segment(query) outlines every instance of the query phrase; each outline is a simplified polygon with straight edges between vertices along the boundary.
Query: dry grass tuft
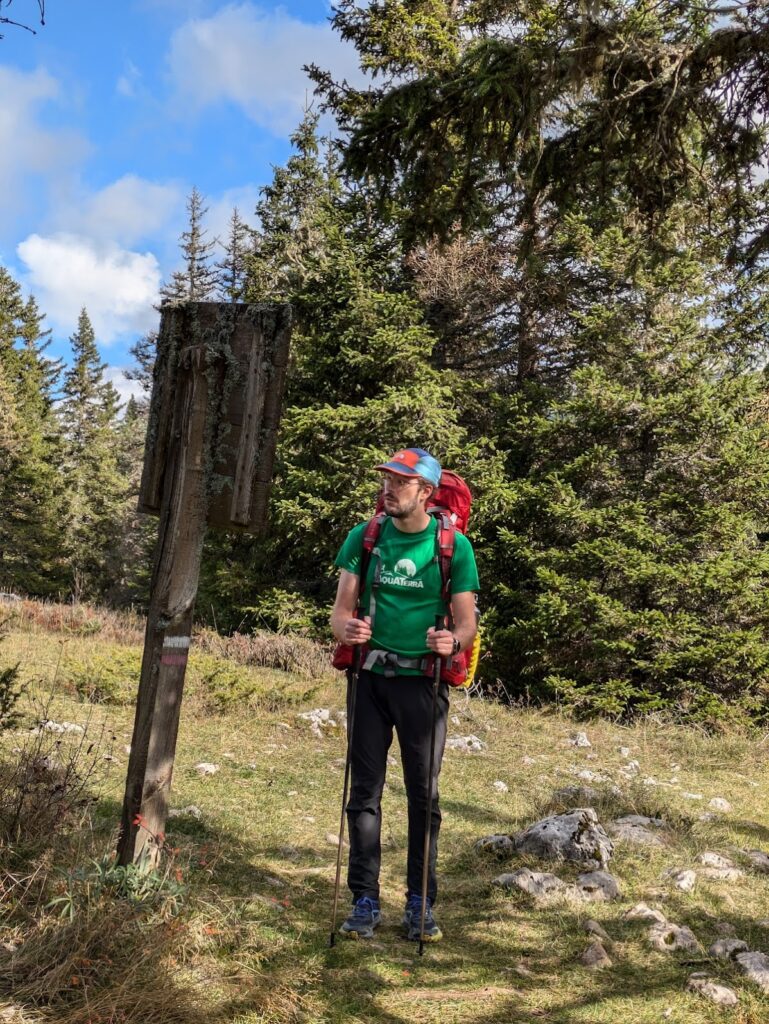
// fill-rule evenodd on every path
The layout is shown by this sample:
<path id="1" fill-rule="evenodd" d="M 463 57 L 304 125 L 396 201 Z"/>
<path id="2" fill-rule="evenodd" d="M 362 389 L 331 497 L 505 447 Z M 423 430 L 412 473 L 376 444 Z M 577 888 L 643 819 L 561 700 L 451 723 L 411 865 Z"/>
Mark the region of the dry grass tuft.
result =
<path id="1" fill-rule="evenodd" d="M 331 647 L 301 636 L 268 632 L 259 632 L 249 635 L 236 633 L 228 637 L 223 637 L 210 630 L 202 630 L 195 638 L 195 644 L 198 649 L 235 662 L 239 664 L 294 673 L 306 678 L 321 679 L 334 674 L 330 664 Z"/>

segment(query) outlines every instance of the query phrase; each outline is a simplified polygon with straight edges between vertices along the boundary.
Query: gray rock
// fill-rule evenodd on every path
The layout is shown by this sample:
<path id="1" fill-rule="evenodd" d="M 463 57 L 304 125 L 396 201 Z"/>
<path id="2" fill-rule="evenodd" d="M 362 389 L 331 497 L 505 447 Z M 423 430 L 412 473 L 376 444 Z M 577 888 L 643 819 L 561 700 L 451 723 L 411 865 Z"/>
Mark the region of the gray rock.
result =
<path id="1" fill-rule="evenodd" d="M 708 802 L 708 806 L 711 810 L 726 813 L 732 811 L 732 805 L 724 798 L 715 797 Z"/>
<path id="2" fill-rule="evenodd" d="M 686 799 L 698 801 L 703 799 L 703 795 L 691 792 L 682 792 L 681 796 Z"/>
<path id="3" fill-rule="evenodd" d="M 168 818 L 174 818 L 184 816 L 192 817 L 198 820 L 202 818 L 202 812 L 200 808 L 195 805 L 189 805 L 182 808 L 169 809 Z"/>
<path id="4" fill-rule="evenodd" d="M 613 820 L 615 824 L 645 827 L 646 828 L 668 828 L 666 823 L 662 818 L 651 817 L 635 814 L 628 814 Z"/>
<path id="5" fill-rule="evenodd" d="M 621 746 L 618 748 L 620 756 L 624 758 L 629 758 L 631 753 L 631 749 L 625 746 Z"/>
<path id="6" fill-rule="evenodd" d="M 536 764 L 536 760 L 532 758 L 525 754 L 521 759 L 521 763 L 526 766 L 532 766 Z"/>
<path id="7" fill-rule="evenodd" d="M 611 966 L 612 962 L 600 939 L 593 940 L 583 953 L 581 957 L 581 963 L 585 966 L 594 970 L 606 968 Z"/>
<path id="8" fill-rule="evenodd" d="M 606 867 L 613 851 L 613 845 L 592 808 L 575 808 L 562 814 L 550 816 L 535 823 L 513 837 L 516 849 L 520 852 L 547 859 L 566 860 L 593 866 Z"/>
<path id="9" fill-rule="evenodd" d="M 572 735 L 569 741 L 571 745 L 580 748 L 590 748 L 592 745 L 584 731 L 580 731 Z"/>
<path id="10" fill-rule="evenodd" d="M 737 953 L 748 951 L 748 947 L 747 943 L 739 939 L 732 937 L 728 937 L 719 939 L 711 945 L 708 951 L 709 955 L 719 959 L 733 959 Z"/>
<path id="11" fill-rule="evenodd" d="M 717 983 L 709 976 L 702 972 L 696 972 L 690 976 L 687 982 L 687 989 L 705 998 L 718 1005 L 725 1006 L 733 1006 L 737 1004 L 738 997 L 734 990 Z"/>
<path id="12" fill-rule="evenodd" d="M 498 792 L 503 794 L 509 792 L 509 787 L 504 781 L 500 780 L 496 780 L 493 784 L 493 789 Z"/>
<path id="13" fill-rule="evenodd" d="M 683 951 L 697 953 L 701 951 L 701 947 L 691 930 L 685 926 L 680 926 L 667 922 L 663 924 L 658 923 L 651 926 L 647 934 L 650 944 L 657 950 L 663 952 L 670 952 Z"/>
<path id="14" fill-rule="evenodd" d="M 731 860 L 718 853 L 711 851 L 705 851 L 697 856 L 696 860 L 700 864 L 711 868 L 724 869 L 733 868 L 734 864 Z"/>
<path id="15" fill-rule="evenodd" d="M 467 753 L 480 752 L 486 749 L 487 744 L 472 734 L 467 736 L 456 736 L 448 737 L 446 741 L 446 748 L 458 750 Z"/>
<path id="16" fill-rule="evenodd" d="M 757 850 L 751 850 L 746 852 L 746 855 L 750 861 L 753 868 L 760 873 L 769 873 L 769 856 L 764 852 Z"/>
<path id="17" fill-rule="evenodd" d="M 619 885 L 615 877 L 606 871 L 594 871 L 581 874 L 576 878 L 576 886 L 586 899 L 593 901 L 608 901 L 621 897 Z"/>
<path id="18" fill-rule="evenodd" d="M 606 828 L 609 835 L 616 841 L 639 845 L 662 847 L 665 843 L 661 836 L 642 826 L 613 821 L 609 823 Z"/>
<path id="19" fill-rule="evenodd" d="M 697 878 L 697 873 L 690 869 L 669 869 L 664 875 L 670 878 L 676 888 L 683 892 L 692 892 L 696 886 Z"/>
<path id="20" fill-rule="evenodd" d="M 589 783 L 599 783 L 609 781 L 608 777 L 605 774 L 592 771 L 588 769 L 583 769 L 576 772 L 577 777 L 583 781 Z"/>
<path id="21" fill-rule="evenodd" d="M 701 876 L 712 881 L 718 881 L 735 882 L 745 877 L 745 872 L 737 868 L 725 868 L 707 867 L 701 869 L 699 873 Z"/>
<path id="22" fill-rule="evenodd" d="M 495 834 L 480 839 L 475 843 L 474 848 L 476 851 L 495 856 L 499 859 L 505 859 L 512 856 L 515 852 L 515 845 L 511 836 L 504 834 Z"/>
<path id="23" fill-rule="evenodd" d="M 666 919 L 663 913 L 656 909 L 650 908 L 645 902 L 640 902 L 625 912 L 624 918 L 628 920 L 650 920 L 660 924 L 666 924 Z"/>
<path id="24" fill-rule="evenodd" d="M 620 774 L 624 775 L 625 777 L 630 778 L 636 775 L 640 772 L 640 763 L 634 759 L 629 761 L 620 771 Z"/>
<path id="25" fill-rule="evenodd" d="M 554 874 L 542 872 L 534 872 L 527 868 L 523 868 L 513 873 L 502 875 L 493 880 L 492 884 L 507 888 L 517 888 L 533 896 L 538 897 L 557 891 L 567 890 L 566 884 Z"/>
<path id="26" fill-rule="evenodd" d="M 593 935 L 602 942 L 605 947 L 611 948 L 613 943 L 610 937 L 600 923 L 592 919 L 588 919 L 582 922 L 582 929 L 589 934 Z"/>
<path id="27" fill-rule="evenodd" d="M 764 992 L 769 993 L 769 956 L 760 952 L 743 952 L 736 955 L 735 959 L 747 977 L 760 987 Z"/>
<path id="28" fill-rule="evenodd" d="M 209 777 L 215 774 L 219 771 L 219 766 L 215 764 L 206 762 L 196 764 L 194 770 L 202 777 Z"/>

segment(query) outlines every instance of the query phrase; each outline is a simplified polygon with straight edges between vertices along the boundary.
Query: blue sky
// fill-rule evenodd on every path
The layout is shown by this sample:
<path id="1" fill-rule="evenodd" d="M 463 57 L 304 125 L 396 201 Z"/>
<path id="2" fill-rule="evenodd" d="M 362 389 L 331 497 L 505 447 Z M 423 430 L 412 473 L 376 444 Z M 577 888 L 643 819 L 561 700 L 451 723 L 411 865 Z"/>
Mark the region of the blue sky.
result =
<path id="1" fill-rule="evenodd" d="M 18 28 L 4 27 L 0 56 L 0 261 L 38 300 L 54 333 L 53 353 L 66 356 L 80 307 L 88 308 L 110 376 L 124 395 L 129 391 L 121 371 L 130 362 L 128 347 L 134 338 L 156 324 L 155 302 L 159 285 L 177 265 L 177 239 L 184 225 L 186 195 L 194 183 L 207 198 L 210 233 L 223 234 L 234 205 L 251 224 L 259 187 L 270 180 L 272 166 L 284 162 L 289 152 L 288 138 L 311 91 L 301 65 L 312 61 L 359 82 L 356 53 L 333 33 L 328 22 L 330 7 L 322 0 L 290 0 L 282 5 L 186 0 L 46 0 L 46 24 L 34 36 Z M 33 25 L 37 12 L 36 0 L 16 0 L 7 14 Z"/>

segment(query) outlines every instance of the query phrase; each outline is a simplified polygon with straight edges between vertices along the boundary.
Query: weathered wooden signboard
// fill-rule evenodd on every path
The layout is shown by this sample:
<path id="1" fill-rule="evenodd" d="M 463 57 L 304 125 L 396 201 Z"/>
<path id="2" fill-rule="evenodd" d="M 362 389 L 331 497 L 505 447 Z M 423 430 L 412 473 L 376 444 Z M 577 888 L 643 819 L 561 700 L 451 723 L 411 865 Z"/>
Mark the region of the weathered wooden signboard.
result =
<path id="1" fill-rule="evenodd" d="M 139 508 L 160 516 L 141 674 L 118 847 L 119 863 L 153 864 L 162 845 L 203 543 L 207 526 L 254 533 L 264 529 L 289 349 L 292 310 L 286 305 L 257 305 L 189 302 L 162 307 Z"/>

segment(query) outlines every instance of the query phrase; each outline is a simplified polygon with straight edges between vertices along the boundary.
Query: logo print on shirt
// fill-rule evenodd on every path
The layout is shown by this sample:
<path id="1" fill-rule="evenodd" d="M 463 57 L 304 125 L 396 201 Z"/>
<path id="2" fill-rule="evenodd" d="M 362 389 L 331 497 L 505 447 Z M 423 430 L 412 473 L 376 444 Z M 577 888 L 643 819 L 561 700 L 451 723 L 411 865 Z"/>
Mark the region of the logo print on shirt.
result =
<path id="1" fill-rule="evenodd" d="M 395 573 L 399 575 L 411 578 L 415 576 L 417 571 L 417 568 L 414 562 L 409 559 L 400 559 L 395 566 Z"/>
<path id="2" fill-rule="evenodd" d="M 417 566 L 411 559 L 403 558 L 398 561 L 393 570 L 384 570 L 381 575 L 381 583 L 392 586 L 404 588 L 424 589 L 424 581 L 418 578 L 414 578 L 417 574 Z"/>

